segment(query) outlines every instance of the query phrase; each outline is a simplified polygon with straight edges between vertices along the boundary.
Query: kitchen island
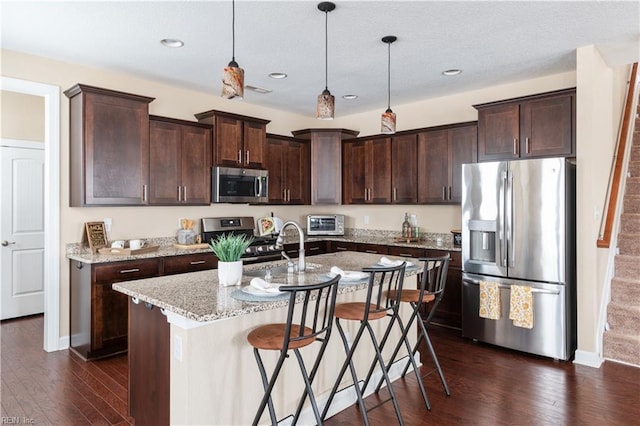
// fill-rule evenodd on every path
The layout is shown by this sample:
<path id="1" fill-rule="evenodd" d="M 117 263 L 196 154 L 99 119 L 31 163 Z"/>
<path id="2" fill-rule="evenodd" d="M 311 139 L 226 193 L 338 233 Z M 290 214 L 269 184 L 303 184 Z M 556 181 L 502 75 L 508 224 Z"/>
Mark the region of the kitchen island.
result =
<path id="1" fill-rule="evenodd" d="M 145 369 L 155 357 L 166 357 L 169 350 L 169 399 L 170 424 L 250 424 L 263 391 L 252 348 L 246 341 L 246 337 L 253 328 L 266 323 L 285 321 L 288 301 L 278 297 L 266 301 L 254 302 L 237 300 L 247 294 L 241 291 L 257 273 L 252 271 L 268 269 L 284 265 L 280 261 L 246 266 L 241 287 L 219 287 L 215 270 L 152 278 L 113 284 L 114 289 L 131 297 L 130 310 L 139 308 L 151 312 L 161 309 L 169 324 L 169 347 L 156 346 L 153 337 L 136 328 L 141 327 L 148 329 L 145 321 L 138 321 L 141 315 L 130 313 L 130 335 L 145 335 L 145 343 L 139 346 L 132 337 L 129 344 L 130 374 L 130 413 L 136 420 L 136 424 L 146 424 L 155 413 L 138 411 L 131 405 L 132 400 L 144 407 L 144 401 L 157 399 L 164 390 L 147 383 L 132 383 L 131 380 L 146 380 L 137 373 L 136 368 Z M 373 265 L 381 259 L 379 255 L 354 252 L 343 252 L 307 257 L 308 270 L 303 274 L 274 274 L 272 282 L 293 285 L 309 284 L 329 280 L 327 274 L 333 265 L 345 270 L 356 270 Z M 278 416 L 281 420 L 294 411 L 303 389 L 303 384 L 296 363 L 286 363 L 272 395 Z M 346 355 L 339 339 L 336 333 L 331 338 L 319 372 L 314 382 L 314 388 L 320 406 L 326 399 Z M 362 301 L 366 295 L 366 282 L 338 286 L 338 302 Z M 345 375 L 343 390 L 335 397 L 330 414 L 355 403 L 355 395 L 349 388 L 351 376 Z M 359 374 L 365 375 L 373 356 L 373 349 L 365 344 L 356 352 L 355 362 Z M 405 274 L 405 286 L 416 288 L 416 279 L 422 264 L 417 263 Z M 278 355 L 275 351 L 265 357 L 266 369 L 272 368 Z M 305 409 L 299 422 L 314 421 L 311 412 Z M 408 318 L 411 309 L 407 306 L 400 311 L 403 318 Z M 317 350 L 315 344 L 302 350 L 303 355 Z M 348 324 L 347 330 L 353 335 L 357 324 Z M 383 354 L 388 360 L 392 348 L 386 348 Z M 415 333 L 410 333 L 410 341 L 415 343 Z M 153 383 L 155 378 L 151 376 L 145 379 Z M 268 414 L 265 413 L 264 421 L 268 423 Z M 391 339 L 397 341 L 399 332 Z M 397 377 L 398 371 L 392 371 L 392 375 Z"/>

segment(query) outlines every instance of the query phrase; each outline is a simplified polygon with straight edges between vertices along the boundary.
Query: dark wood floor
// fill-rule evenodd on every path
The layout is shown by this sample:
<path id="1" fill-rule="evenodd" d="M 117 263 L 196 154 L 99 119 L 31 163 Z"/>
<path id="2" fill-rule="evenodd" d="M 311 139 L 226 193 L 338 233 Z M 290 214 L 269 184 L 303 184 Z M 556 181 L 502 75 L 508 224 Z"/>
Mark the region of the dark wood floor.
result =
<path id="1" fill-rule="evenodd" d="M 461 339 L 456 331 L 434 327 L 432 331 L 433 340 L 452 393 L 450 397 L 445 396 L 437 376 L 429 376 L 424 380 L 432 405 L 432 412 L 425 411 L 414 376 L 394 383 L 404 418 L 407 425 L 596 425 L 603 426 L 640 424 L 640 369 L 608 362 L 598 369 L 536 357 Z M 127 358 L 123 356 L 85 363 L 67 350 L 47 354 L 42 349 L 43 323 L 42 315 L 3 322 L 1 326 L 1 415 L 4 424 L 8 417 L 18 416 L 25 423 L 24 419 L 32 419 L 35 424 L 72 425 L 94 424 L 99 425 L 124 425 L 134 423 L 127 415 Z M 371 425 L 396 424 L 393 407 L 388 403 L 370 413 Z M 358 409 L 353 407 L 329 419 L 328 425 L 352 425 L 361 423 Z M 375 397 L 369 397 L 366 404 L 375 404 Z"/>

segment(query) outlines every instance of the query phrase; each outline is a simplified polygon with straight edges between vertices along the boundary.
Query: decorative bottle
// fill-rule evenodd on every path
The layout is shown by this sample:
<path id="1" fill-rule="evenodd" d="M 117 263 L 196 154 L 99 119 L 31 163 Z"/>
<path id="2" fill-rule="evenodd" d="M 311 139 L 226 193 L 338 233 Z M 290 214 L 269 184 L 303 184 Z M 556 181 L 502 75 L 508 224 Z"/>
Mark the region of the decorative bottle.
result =
<path id="1" fill-rule="evenodd" d="M 409 217 L 408 213 L 405 213 L 404 222 L 403 220 L 402 227 L 402 237 L 405 238 L 410 238 L 411 236 L 411 226 L 409 221 Z"/>

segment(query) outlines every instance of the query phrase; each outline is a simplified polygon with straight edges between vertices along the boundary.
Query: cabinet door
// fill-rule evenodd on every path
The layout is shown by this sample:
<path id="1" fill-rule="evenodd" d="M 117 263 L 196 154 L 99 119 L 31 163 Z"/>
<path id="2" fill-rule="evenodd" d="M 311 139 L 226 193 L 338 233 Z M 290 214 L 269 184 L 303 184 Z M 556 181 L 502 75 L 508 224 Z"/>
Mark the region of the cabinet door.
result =
<path id="1" fill-rule="evenodd" d="M 92 335 L 91 344 L 91 351 L 97 357 L 104 355 L 109 355 L 126 351 L 127 347 L 127 329 L 128 325 L 127 308 L 127 295 L 116 291 L 111 288 L 112 282 L 106 283 L 94 283 L 92 286 L 92 311 L 91 320 L 92 324 L 91 331 Z"/>
<path id="2" fill-rule="evenodd" d="M 351 141 L 344 143 L 343 149 L 343 195 L 345 204 L 363 204 L 368 202 L 370 189 L 367 177 L 367 157 L 366 150 L 367 141 L 359 140 L 357 141 Z"/>
<path id="3" fill-rule="evenodd" d="M 180 174 L 181 140 L 181 131 L 180 127 L 172 123 L 151 120 L 150 125 L 149 177 L 149 191 L 148 189 L 149 204 L 177 204 L 181 185 Z"/>
<path id="4" fill-rule="evenodd" d="M 310 173 L 311 179 L 311 203 L 315 205 L 318 204 L 340 204 L 342 201 L 342 141 L 340 132 L 315 132 L 311 134 L 311 169 Z"/>
<path id="5" fill-rule="evenodd" d="M 310 242 L 305 242 L 305 256 L 311 256 L 315 255 L 324 254 L 327 252 L 327 241 L 314 241 Z"/>
<path id="6" fill-rule="evenodd" d="M 518 103 L 506 104 L 482 108 L 478 112 L 478 161 L 487 161 L 517 159 L 520 155 L 520 107 Z"/>
<path id="7" fill-rule="evenodd" d="M 449 265 L 443 298 L 438 306 L 432 322 L 455 328 L 461 329 L 462 313 L 462 298 L 461 293 L 462 283 L 461 252 L 449 252 L 451 258 Z M 428 250 L 427 256 L 442 256 L 446 254 L 446 251 Z M 427 310 L 431 308 L 431 304 L 428 304 Z"/>
<path id="8" fill-rule="evenodd" d="M 284 185 L 287 190 L 287 204 L 310 204 L 310 153 L 309 146 L 306 142 L 288 141 L 285 152 L 285 167 L 284 171 L 285 179 Z"/>
<path id="9" fill-rule="evenodd" d="M 148 184 L 149 166 L 149 132 L 148 103 L 101 94 L 86 93 L 84 120 L 78 118 L 84 131 L 85 149 L 84 157 L 85 167 L 84 180 L 85 178 L 84 205 L 137 205 L 146 204 L 145 191 Z M 71 181 L 71 185 L 80 185 L 83 183 Z M 76 119 L 72 106 L 72 120 Z M 72 205 L 81 205 L 71 200 Z"/>
<path id="10" fill-rule="evenodd" d="M 243 121 L 224 116 L 216 116 L 214 128 L 215 135 L 214 144 L 214 164 L 219 166 L 240 167 L 243 165 L 242 159 L 243 153 Z"/>
<path id="11" fill-rule="evenodd" d="M 369 203 L 386 204 L 391 202 L 391 141 L 389 137 L 384 139 L 377 139 L 369 142 L 369 146 L 366 153 L 367 157 L 367 179 L 370 183 L 370 190 Z"/>
<path id="12" fill-rule="evenodd" d="M 282 140 L 268 137 L 266 147 L 266 167 L 269 173 L 268 180 L 269 204 L 284 204 L 286 200 L 285 167 L 285 158 L 287 149 L 286 142 Z"/>
<path id="13" fill-rule="evenodd" d="M 396 137 L 393 137 L 391 142 L 392 150 L 392 163 L 391 167 L 392 173 L 391 184 L 392 182 L 392 202 L 400 204 L 411 204 L 417 202 L 417 138 L 415 134 Z"/>
<path id="14" fill-rule="evenodd" d="M 261 123 L 246 121 L 243 124 L 243 149 L 242 158 L 244 167 L 255 168 L 263 168 L 264 166 L 266 153 L 266 125 Z"/>
<path id="15" fill-rule="evenodd" d="M 574 152 L 573 145 L 573 97 L 569 95 L 526 101 L 522 103 L 522 123 L 521 158 L 557 156 L 569 156 Z"/>
<path id="16" fill-rule="evenodd" d="M 477 125 L 449 129 L 449 154 L 450 160 L 449 201 L 455 203 L 461 203 L 462 195 L 462 164 L 469 163 L 475 163 L 477 160 Z"/>
<path id="17" fill-rule="evenodd" d="M 211 130 L 206 128 L 184 125 L 180 125 L 181 131 L 181 184 L 182 186 L 180 203 L 191 205 L 209 205 L 211 201 L 211 148 L 212 144 L 211 135 Z"/>
<path id="18" fill-rule="evenodd" d="M 418 203 L 425 203 L 436 204 L 446 203 L 448 198 L 449 154 L 448 130 L 436 130 L 419 133 L 418 138 Z"/>

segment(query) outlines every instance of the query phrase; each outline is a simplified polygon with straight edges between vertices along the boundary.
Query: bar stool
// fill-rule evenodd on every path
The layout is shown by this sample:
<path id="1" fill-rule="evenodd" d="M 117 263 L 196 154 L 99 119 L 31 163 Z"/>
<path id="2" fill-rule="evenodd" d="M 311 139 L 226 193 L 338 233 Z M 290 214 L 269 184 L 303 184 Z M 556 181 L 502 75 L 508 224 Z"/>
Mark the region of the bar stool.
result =
<path id="1" fill-rule="evenodd" d="M 347 368 L 349 368 L 353 379 L 353 383 L 364 424 L 369 425 L 367 413 L 363 398 L 363 393 L 367 385 L 368 380 L 360 387 L 354 364 L 352 358 L 365 331 L 369 333 L 376 354 L 371 367 L 373 369 L 377 363 L 380 368 L 383 376 L 382 380 L 386 382 L 390 398 L 372 408 L 376 408 L 386 402 L 392 401 L 398 421 L 402 425 L 403 421 L 394 391 L 389 378 L 387 368 L 381 354 L 382 347 L 376 338 L 371 322 L 385 318 L 389 315 L 391 319 L 385 331 L 385 335 L 388 335 L 396 320 L 400 302 L 399 296 L 403 285 L 406 264 L 404 261 L 399 267 L 363 268 L 362 272 L 369 272 L 369 282 L 365 302 L 357 302 L 337 304 L 335 308 L 335 321 L 345 349 L 346 358 L 323 410 L 322 419 L 326 417 L 328 410 Z M 360 321 L 360 326 L 350 346 L 340 321 Z M 385 297 L 385 293 L 394 291 L 399 295 L 394 299 Z"/>
<path id="2" fill-rule="evenodd" d="M 341 276 L 338 275 L 329 281 L 317 284 L 300 286 L 282 286 L 279 290 L 289 293 L 289 303 L 286 323 L 267 324 L 256 328 L 248 334 L 247 341 L 253 347 L 265 392 L 253 421 L 256 426 L 268 404 L 271 421 L 273 425 L 277 424 L 277 420 L 271 394 L 277 378 L 285 360 L 289 355 L 289 350 L 294 350 L 305 386 L 305 390 L 299 403 L 292 424 L 296 424 L 306 398 L 308 394 L 318 424 L 322 424 L 321 418 L 311 385 L 316 374 L 331 333 L 338 285 Z M 309 374 L 299 350 L 311 344 L 316 341 L 320 341 L 321 345 Z M 281 352 L 270 378 L 268 380 L 263 361 L 260 355 L 260 350 L 276 350 Z M 301 299 L 300 303 L 296 303 L 297 298 Z"/>
<path id="3" fill-rule="evenodd" d="M 403 336 L 397 343 L 388 365 L 391 366 L 403 344 L 407 342 L 406 337 L 413 323 L 427 305 L 432 303 L 427 318 L 418 320 L 420 335 L 413 350 L 409 350 L 411 354 L 402 374 L 404 378 L 410 365 L 412 365 L 421 390 L 427 409 L 431 408 L 421 379 L 437 370 L 446 395 L 450 396 L 450 392 L 427 330 L 439 304 L 443 298 L 450 257 L 447 253 L 447 256 L 419 258 L 424 262 L 420 289 L 402 289 L 400 295 L 400 301 L 411 304 L 413 311 L 406 325 L 402 325 L 402 320 L 398 319 L 403 329 Z M 424 339 L 435 366 L 433 370 L 421 376 L 415 364 L 414 358 L 420 344 Z M 394 300 L 398 297 L 396 292 L 390 291 L 387 295 Z M 376 392 L 381 388 L 382 380 L 377 385 Z"/>

